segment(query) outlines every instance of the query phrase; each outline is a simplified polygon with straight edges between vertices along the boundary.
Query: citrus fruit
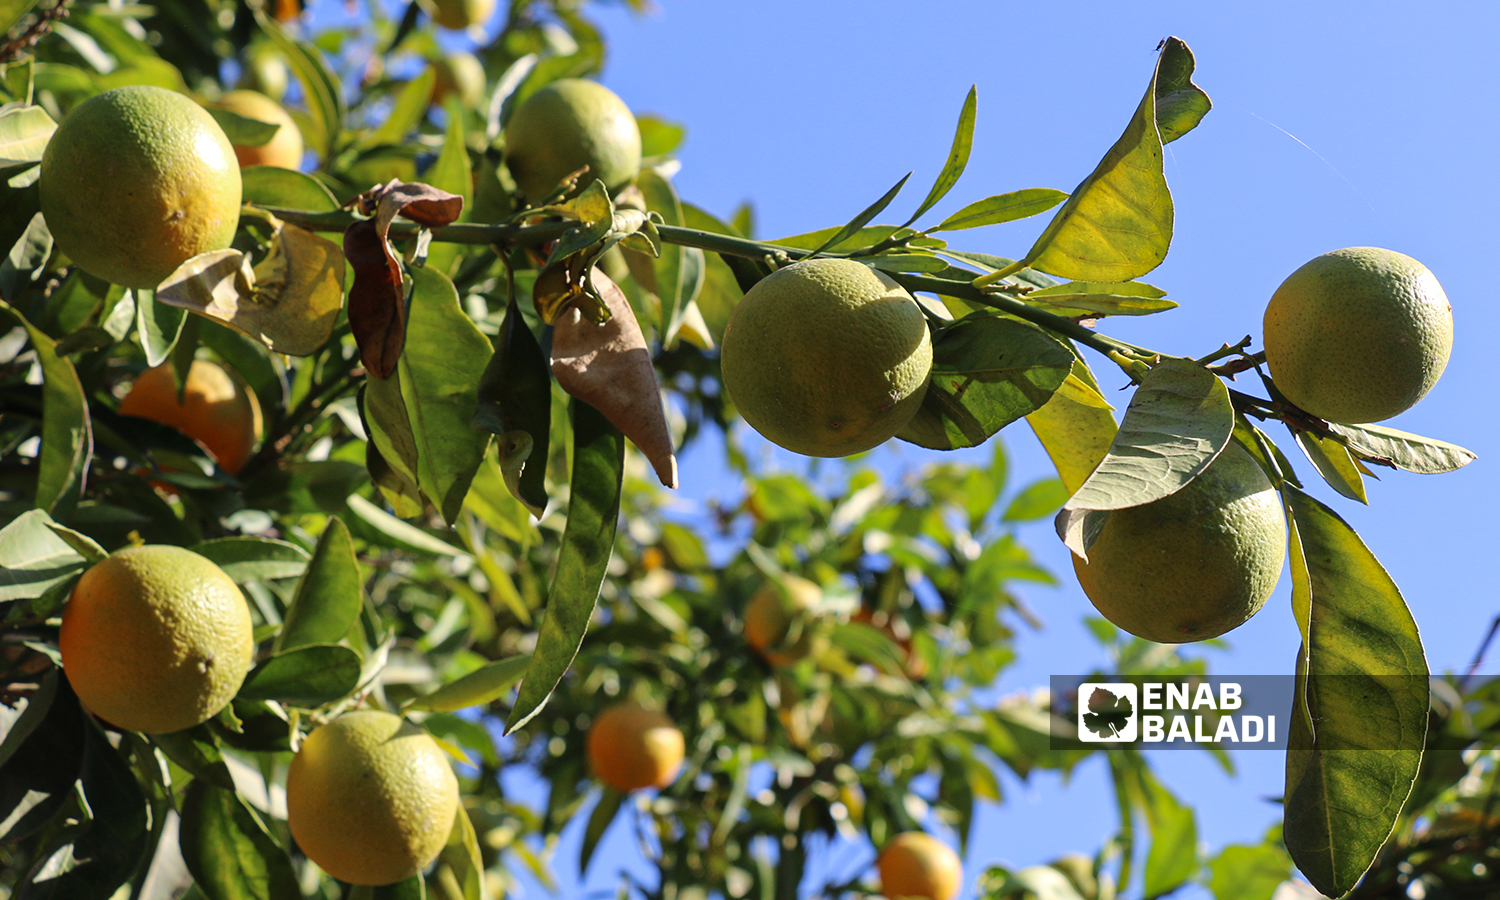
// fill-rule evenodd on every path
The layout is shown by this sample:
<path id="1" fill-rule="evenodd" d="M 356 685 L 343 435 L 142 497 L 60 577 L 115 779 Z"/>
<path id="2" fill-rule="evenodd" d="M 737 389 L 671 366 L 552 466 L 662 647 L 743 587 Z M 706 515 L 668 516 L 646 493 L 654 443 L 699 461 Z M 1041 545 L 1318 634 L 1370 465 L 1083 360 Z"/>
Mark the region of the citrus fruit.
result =
<path id="1" fill-rule="evenodd" d="M 445 56 L 431 64 L 435 75 L 430 102 L 434 106 L 441 106 L 448 95 L 456 93 L 463 105 L 471 108 L 479 106 L 484 97 L 486 86 L 486 75 L 482 64 L 477 57 L 470 53 L 459 52 Z"/>
<path id="2" fill-rule="evenodd" d="M 937 838 L 924 832 L 914 831 L 899 834 L 889 840 L 880 852 L 877 862 L 882 894 L 890 900 L 905 898 L 924 898 L 928 900 L 951 900 L 958 895 L 962 881 L 962 865 L 954 850 Z"/>
<path id="3" fill-rule="evenodd" d="M 1263 323 L 1267 363 L 1276 386 L 1289 401 L 1320 419 L 1345 424 L 1376 422 L 1397 415 L 1414 405 L 1434 386 L 1448 362 L 1453 340 L 1452 308 L 1434 275 L 1423 264 L 1399 252 L 1371 247 L 1351 247 L 1317 257 L 1296 270 L 1278 287 L 1266 309 Z"/>
<path id="4" fill-rule="evenodd" d="M 293 119 L 279 103 L 267 96 L 252 90 L 241 89 L 226 92 L 215 105 L 238 115 L 279 126 L 272 138 L 265 144 L 257 146 L 234 145 L 233 150 L 241 167 L 267 165 L 300 170 L 304 151 L 302 135 Z"/>
<path id="5" fill-rule="evenodd" d="M 822 258 L 794 263 L 764 278 L 748 291 L 732 312 L 722 338 L 721 363 L 724 388 L 746 421 L 766 438 L 787 449 L 809 456 L 841 457 L 871 449 L 895 435 L 913 417 L 925 396 L 932 366 L 932 346 L 924 315 L 910 294 L 886 274 L 853 260 Z"/>
<path id="6" fill-rule="evenodd" d="M 1088 553 L 1087 563 L 1074 556 L 1074 569 L 1086 595 L 1105 618 L 1131 634 L 1161 643 L 1178 643 L 1212 638 L 1241 625 L 1263 606 L 1279 580 L 1285 556 L 1286 529 L 1282 506 L 1271 483 L 1252 456 L 1232 442 L 1195 479 L 1171 495 L 1143 505 L 1112 511 Z"/>
<path id="7" fill-rule="evenodd" d="M 344 714 L 318 727 L 305 739 L 289 767 L 286 784 L 287 823 L 297 844 L 308 857 L 332 877 L 351 884 L 381 886 L 402 881 L 426 868 L 445 845 L 453 827 L 459 803 L 459 785 L 444 750 L 424 731 L 390 712 L 361 710 Z"/>
<path id="8" fill-rule="evenodd" d="M 789 666 L 808 656 L 814 648 L 814 632 L 809 614 L 821 599 L 822 591 L 818 585 L 806 579 L 792 575 L 784 575 L 775 581 L 769 581 L 756 591 L 746 606 L 744 614 L 744 632 L 751 647 L 775 667 Z"/>
<path id="9" fill-rule="evenodd" d="M 622 793 L 649 787 L 661 788 L 671 783 L 679 772 L 685 753 L 685 737 L 666 714 L 625 701 L 607 708 L 596 716 L 587 736 L 587 755 L 594 772 L 603 783 Z"/>
<path id="10" fill-rule="evenodd" d="M 533 93 L 516 108 L 505 128 L 506 164 L 522 194 L 535 204 L 553 192 L 564 177 L 586 166 L 589 170 L 579 181 L 584 186 L 599 178 L 612 192 L 629 182 L 638 172 L 641 160 L 641 140 L 636 120 L 624 102 L 610 90 L 594 81 L 569 78 L 552 82 Z"/>
<path id="11" fill-rule="evenodd" d="M 431 0 L 431 14 L 438 25 L 451 30 L 460 31 L 487 23 L 496 8 L 495 0 Z"/>
<path id="12" fill-rule="evenodd" d="M 63 611 L 59 644 L 64 671 L 79 698 L 92 712 L 121 729 L 163 734 L 192 727 L 218 713 L 237 693 L 249 667 L 253 651 L 252 624 L 246 601 L 234 581 L 213 562 L 182 547 L 148 545 L 120 550 L 84 571 Z"/>
<path id="13" fill-rule="evenodd" d="M 197 441 L 227 473 L 236 474 L 244 467 L 261 436 L 262 420 L 258 400 L 225 369 L 208 360 L 194 360 L 190 366 L 182 402 L 178 403 L 176 386 L 170 362 L 145 371 L 137 378 L 119 406 L 120 414 L 144 418 L 173 427 Z"/>
<path id="14" fill-rule="evenodd" d="M 240 170 L 227 137 L 208 112 L 186 96 L 155 86 L 129 86 L 101 93 L 81 103 L 69 113 L 48 142 L 39 172 L 40 206 L 57 247 L 85 272 L 129 288 L 153 289 L 183 262 L 198 254 L 228 247 L 236 230 L 241 199 Z"/>

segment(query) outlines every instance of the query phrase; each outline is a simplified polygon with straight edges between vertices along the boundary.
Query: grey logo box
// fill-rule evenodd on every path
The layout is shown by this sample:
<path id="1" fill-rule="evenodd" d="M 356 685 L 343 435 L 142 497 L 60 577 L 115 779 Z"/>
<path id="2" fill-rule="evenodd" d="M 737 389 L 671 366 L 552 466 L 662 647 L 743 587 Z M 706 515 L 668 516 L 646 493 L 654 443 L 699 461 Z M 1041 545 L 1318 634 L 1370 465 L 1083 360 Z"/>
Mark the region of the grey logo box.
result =
<path id="1" fill-rule="evenodd" d="M 1285 751 L 1292 719 L 1295 678 L 1289 675 L 1259 676 L 1214 675 L 1166 681 L 1146 679 L 1112 683 L 1100 674 L 1050 676 L 1051 747 L 1058 750 L 1085 744 L 1130 744 L 1142 750 L 1177 749 L 1213 744 L 1225 749 Z"/>

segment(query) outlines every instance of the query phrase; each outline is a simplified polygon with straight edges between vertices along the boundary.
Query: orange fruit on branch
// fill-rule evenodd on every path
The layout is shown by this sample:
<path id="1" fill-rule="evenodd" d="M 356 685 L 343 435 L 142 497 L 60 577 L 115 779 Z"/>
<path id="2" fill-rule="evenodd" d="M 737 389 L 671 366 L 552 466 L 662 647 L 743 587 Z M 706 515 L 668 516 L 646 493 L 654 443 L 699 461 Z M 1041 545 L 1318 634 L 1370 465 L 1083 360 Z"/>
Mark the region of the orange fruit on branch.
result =
<path id="1" fill-rule="evenodd" d="M 264 94 L 249 89 L 239 89 L 226 92 L 214 106 L 247 118 L 278 125 L 277 131 L 267 143 L 257 146 L 234 145 L 233 149 L 240 167 L 264 165 L 300 170 L 304 152 L 304 141 L 296 123 L 282 105 Z"/>
<path id="2" fill-rule="evenodd" d="M 795 575 L 784 575 L 774 581 L 769 581 L 756 591 L 746 606 L 744 614 L 744 632 L 749 645 L 773 666 L 784 667 L 792 665 L 811 654 L 816 644 L 812 613 L 822 596 L 822 589 L 815 583 Z"/>
<path id="3" fill-rule="evenodd" d="M 351 884 L 378 886 L 402 881 L 425 869 L 438 855 L 450 835 L 459 806 L 459 787 L 446 753 L 428 733 L 393 714 L 373 709 L 348 712 L 314 730 L 303 742 L 288 770 L 286 785 L 287 823 L 298 845 L 308 857 L 332 877 Z"/>
<path id="4" fill-rule="evenodd" d="M 242 188 L 238 164 L 228 138 L 207 111 L 186 96 L 159 87 L 131 86 L 107 91 L 82 102 L 66 116 L 46 146 L 39 174 L 40 208 L 58 248 L 84 270 L 97 277 L 130 288 L 153 289 L 191 256 L 228 247 L 238 224 Z"/>
<path id="5" fill-rule="evenodd" d="M 194 360 L 191 364 L 182 400 L 179 404 L 171 362 L 142 372 L 118 407 L 122 415 L 136 416 L 170 426 L 198 442 L 226 472 L 237 474 L 249 459 L 261 436 L 262 420 L 258 399 L 224 368 L 208 360 Z"/>
<path id="6" fill-rule="evenodd" d="M 593 771 L 603 783 L 622 793 L 650 787 L 663 788 L 676 779 L 685 754 L 685 741 L 682 733 L 665 713 L 625 701 L 606 708 L 595 717 L 587 736 L 587 755 Z"/>
<path id="7" fill-rule="evenodd" d="M 1263 324 L 1266 359 L 1275 385 L 1287 399 L 1310 414 L 1331 422 L 1350 424 L 1377 422 L 1394 416 L 1413 406 L 1435 385 L 1449 360 L 1453 339 L 1452 309 L 1436 277 L 1417 260 L 1392 250 L 1354 246 L 1319 256 L 1299 268 L 1279 286 L 1266 308 Z"/>
<path id="8" fill-rule="evenodd" d="M 962 865 L 956 852 L 936 837 L 920 831 L 900 833 L 889 840 L 880 852 L 877 862 L 882 894 L 890 900 L 905 898 L 920 898 L 924 900 L 953 900 L 959 893 L 962 883 Z"/>
<path id="9" fill-rule="evenodd" d="M 552 82 L 530 95 L 515 109 L 505 128 L 505 162 L 523 196 L 534 205 L 554 192 L 563 178 L 587 165 L 588 171 L 580 180 L 580 187 L 600 179 L 611 192 L 630 182 L 639 171 L 641 160 L 641 140 L 636 120 L 625 102 L 603 85 L 584 79 L 568 78 Z"/>
<path id="10" fill-rule="evenodd" d="M 197 725 L 219 712 L 237 693 L 248 670 L 253 652 L 252 622 L 246 601 L 234 581 L 213 562 L 182 547 L 147 545 L 118 551 L 85 571 L 63 609 L 59 645 L 64 671 L 83 705 L 119 729 L 152 733 L 174 732 Z"/>

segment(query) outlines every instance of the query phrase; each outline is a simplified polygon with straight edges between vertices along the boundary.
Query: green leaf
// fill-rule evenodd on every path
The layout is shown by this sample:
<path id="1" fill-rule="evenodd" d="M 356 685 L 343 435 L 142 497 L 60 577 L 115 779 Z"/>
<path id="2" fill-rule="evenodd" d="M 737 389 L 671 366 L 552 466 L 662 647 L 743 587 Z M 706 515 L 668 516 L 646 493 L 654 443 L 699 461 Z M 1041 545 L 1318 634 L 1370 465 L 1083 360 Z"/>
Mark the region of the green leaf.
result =
<path id="1" fill-rule="evenodd" d="M 1060 478 L 1044 478 L 1029 485 L 1013 498 L 1002 517 L 1002 521 L 1011 522 L 1030 521 L 1047 517 L 1055 513 L 1069 497 L 1068 493 Z"/>
<path id="2" fill-rule="evenodd" d="M 1343 425 L 1330 423 L 1329 428 L 1346 439 L 1347 446 L 1368 460 L 1388 460 L 1399 468 L 1422 474 L 1438 474 L 1456 470 L 1476 458 L 1475 453 L 1456 445 L 1378 425 Z"/>
<path id="3" fill-rule="evenodd" d="M 827 228 L 775 240 L 770 242 L 776 245 L 811 251 L 820 247 L 829 252 L 849 252 L 868 247 L 890 238 L 898 233 L 915 234 L 915 232 L 892 225 L 863 226 L 849 234 L 845 235 L 833 244 L 827 243 L 845 229 L 841 226 Z"/>
<path id="4" fill-rule="evenodd" d="M 26 707 L 17 714 L 12 709 L 2 718 L 7 731 L 0 747 L 0 823 L 0 839 L 14 844 L 41 830 L 72 797 L 84 760 L 84 729 L 90 727 L 74 694 L 60 670 L 52 669 L 24 702 Z"/>
<path id="5" fill-rule="evenodd" d="M 85 487 L 93 446 L 93 431 L 82 383 L 71 362 L 56 353 L 56 344 L 9 305 L 0 300 L 0 316 L 8 316 L 28 332 L 43 374 L 43 402 L 42 437 L 34 505 L 64 520 L 77 503 Z"/>
<path id="6" fill-rule="evenodd" d="M 1027 417 L 1029 424 L 1047 452 L 1065 486 L 1071 493 L 1080 487 L 1106 455 L 1118 429 L 1109 403 L 1102 395 L 1092 374 L 1081 358 L 1075 358 L 1069 376 L 1041 409 Z"/>
<path id="7" fill-rule="evenodd" d="M 385 119 L 363 143 L 368 146 L 388 144 L 397 145 L 405 143 L 406 138 L 423 120 L 432 97 L 436 76 L 436 69 L 429 65 L 416 77 L 407 82 L 398 94 L 390 111 Z"/>
<path id="8" fill-rule="evenodd" d="M 407 708 L 440 712 L 451 712 L 488 703 L 504 695 L 525 673 L 531 658 L 529 653 L 493 662 L 436 689 L 410 703 Z"/>
<path id="9" fill-rule="evenodd" d="M 446 100 L 447 129 L 438 159 L 423 173 L 422 180 L 432 187 L 462 197 L 462 208 L 455 222 L 467 222 L 473 205 L 474 192 L 469 155 L 466 144 L 464 124 L 465 116 L 461 99 L 455 91 Z M 434 242 L 429 248 L 427 265 L 440 272 L 450 272 L 454 262 L 464 250 L 464 246 L 456 243 Z"/>
<path id="10" fill-rule="evenodd" d="M 27 900 L 109 900 L 139 866 L 146 848 L 148 831 L 147 803 L 129 766 L 96 725 L 90 722 L 84 728 L 84 759 L 80 784 L 86 804 L 85 831 L 62 830 L 57 843 L 46 847 L 38 854 L 37 861 L 20 893 Z"/>
<path id="11" fill-rule="evenodd" d="M 568 516 L 556 564 L 556 573 L 549 589 L 545 618 L 540 627 L 532 657 L 506 728 L 507 734 L 522 726 L 539 712 L 578 652 L 594 609 L 611 555 L 620 511 L 624 464 L 624 436 L 597 409 L 576 401 L 570 404 L 574 445 Z"/>
<path id="12" fill-rule="evenodd" d="M 311 708 L 343 698 L 357 688 L 361 669 L 361 661 L 357 652 L 341 644 L 307 644 L 275 654 L 258 665 L 249 673 L 236 698 L 248 700 L 274 700 Z"/>
<path id="13" fill-rule="evenodd" d="M 1186 882 L 1198 869 L 1197 847 L 1198 841 L 1195 817 L 1192 808 L 1182 804 L 1143 765 L 1141 773 L 1145 797 L 1145 811 L 1152 839 L 1144 870 L 1144 895 L 1149 898 L 1161 896 L 1174 890 Z"/>
<path id="14" fill-rule="evenodd" d="M 27 106 L 0 112 L 0 172 L 40 162 L 46 146 L 57 125 L 42 108 Z"/>
<path id="15" fill-rule="evenodd" d="M 228 791 L 235 791 L 235 785 L 210 726 L 205 722 L 196 726 L 175 732 L 151 735 L 150 740 L 171 760 L 196 778 Z"/>
<path id="16" fill-rule="evenodd" d="M 903 226 L 909 226 L 941 200 L 958 181 L 966 167 L 972 147 L 977 105 L 977 86 L 971 86 L 961 111 L 950 152 L 943 168 L 925 200 Z"/>
<path id="17" fill-rule="evenodd" d="M 274 166 L 252 166 L 241 170 L 243 203 L 264 206 L 279 207 L 317 212 L 332 212 L 339 208 L 338 202 L 327 188 L 315 178 L 302 172 Z"/>
<path id="18" fill-rule="evenodd" d="M 1067 503 L 1064 510 L 1093 510 L 1120 509 L 1149 503 L 1178 491 L 1212 462 L 1228 443 L 1234 426 L 1234 414 L 1228 392 L 1217 376 L 1191 361 L 1169 360 L 1150 369 L 1133 396 L 1106 457 Z"/>
<path id="19" fill-rule="evenodd" d="M 1298 445 L 1326 482 L 1344 497 L 1363 503 L 1368 503 L 1362 476 L 1348 450 L 1334 439 L 1320 437 L 1308 431 L 1294 430 L 1294 437 Z"/>
<path id="20" fill-rule="evenodd" d="M 159 366 L 169 358 L 183 330 L 187 315 L 186 310 L 163 303 L 156 302 L 154 292 L 149 290 L 135 290 L 137 329 L 148 366 Z"/>
<path id="21" fill-rule="evenodd" d="M 1428 721 L 1429 673 L 1414 620 L 1397 586 L 1355 532 L 1329 508 L 1293 487 L 1284 488 L 1308 570 L 1310 586 L 1310 634 L 1298 658 L 1298 705 L 1305 701 L 1317 731 L 1313 735 L 1302 716 L 1292 716 L 1287 756 L 1284 841 L 1297 867 L 1320 892 L 1337 898 L 1353 888 L 1390 834 L 1419 770 Z"/>
<path id="22" fill-rule="evenodd" d="M 686 307 L 695 300 L 704 285 L 706 265 L 702 249 L 666 244 L 661 247 L 660 255 L 652 264 L 655 276 L 655 289 L 661 304 L 660 320 L 657 324 L 659 338 L 664 349 L 670 349 L 675 340 Z M 665 225 L 680 226 L 684 224 L 684 213 L 681 202 L 672 184 L 653 170 L 644 169 L 635 182 L 647 199 L 647 209 L 660 214 Z"/>
<path id="23" fill-rule="evenodd" d="M 22 513 L 0 530 L 0 602 L 40 597 L 49 589 L 65 583 L 88 567 L 88 560 L 49 527 L 52 521 L 44 510 L 34 509 Z"/>
<path id="24" fill-rule="evenodd" d="M 594 852 L 603 836 L 617 815 L 626 795 L 616 789 L 605 787 L 588 820 L 583 838 L 578 867 L 580 873 L 586 873 Z"/>
<path id="25" fill-rule="evenodd" d="M 1153 286 L 1139 282 L 1107 283 L 1072 282 L 1030 292 L 1022 297 L 1025 302 L 1047 309 L 1055 314 L 1069 317 L 1094 313 L 1106 315 L 1146 315 L 1176 308 L 1177 302 L 1162 299 L 1167 292 Z"/>
<path id="26" fill-rule="evenodd" d="M 290 37 L 279 24 L 257 9 L 255 15 L 261 27 L 276 46 L 302 87 L 304 103 L 308 112 L 308 120 L 303 130 L 309 146 L 320 154 L 325 161 L 335 156 L 343 124 L 345 108 L 339 83 L 329 68 L 321 52 L 312 44 Z"/>
<path id="27" fill-rule="evenodd" d="M 1156 81 L 1156 121 L 1163 145 L 1174 141 L 1194 128 L 1210 110 L 1212 105 L 1208 97 L 1191 79 L 1195 65 L 1194 57 L 1186 44 L 1176 37 L 1168 37 L 1163 46 Z"/>
<path id="28" fill-rule="evenodd" d="M 466 551 L 410 524 L 394 517 L 358 494 L 347 497 L 348 510 L 363 524 L 371 527 L 388 541 L 384 542 L 388 546 L 419 553 L 462 558 L 471 558 Z"/>
<path id="29" fill-rule="evenodd" d="M 450 524 L 456 520 L 469 485 L 486 452 L 491 435 L 473 430 L 471 423 L 478 402 L 477 387 L 493 351 L 490 342 L 460 307 L 457 291 L 445 275 L 427 266 L 411 269 L 414 286 L 405 346 L 391 379 L 369 378 L 366 394 L 367 415 L 383 434 L 400 434 L 402 427 L 409 430 L 411 445 L 401 449 L 398 458 L 379 445 L 380 453 L 417 483 L 424 494 Z"/>
<path id="30" fill-rule="evenodd" d="M 238 536 L 205 541 L 188 548 L 213 562 L 238 583 L 251 581 L 298 577 L 307 569 L 309 555 L 300 547 L 285 541 L 253 536 Z"/>
<path id="31" fill-rule="evenodd" d="M 910 253 L 883 253 L 879 255 L 859 258 L 860 261 L 883 271 L 902 272 L 935 273 L 943 272 L 951 268 L 947 262 L 932 254 Z"/>
<path id="32" fill-rule="evenodd" d="M 934 364 L 927 392 L 917 413 L 896 437 L 934 450 L 977 446 L 1009 424 L 1040 409 L 1067 378 L 1074 358 L 1072 352 L 1041 328 L 1019 320 L 982 312 L 968 315 L 940 329 L 933 337 Z"/>
<path id="33" fill-rule="evenodd" d="M 460 804 L 456 810 L 454 823 L 447 842 L 440 852 L 440 859 L 452 872 L 462 892 L 462 900 L 484 900 L 483 878 L 485 869 L 476 832 L 464 806 Z"/>
<path id="34" fill-rule="evenodd" d="M 1289 856 L 1281 847 L 1268 844 L 1255 845 L 1227 845 L 1209 864 L 1211 875 L 1209 886 L 1216 900 L 1271 900 L 1278 886 L 1292 877 L 1292 865 Z"/>
<path id="35" fill-rule="evenodd" d="M 993 196 L 968 204 L 942 221 L 937 226 L 927 229 L 927 233 L 960 230 L 1009 222 L 1040 214 L 1069 198 L 1066 193 L 1053 189 L 1024 189 Z"/>
<path id="36" fill-rule="evenodd" d="M 328 521 L 286 614 L 276 646 L 278 652 L 306 645 L 336 643 L 344 637 L 358 616 L 363 605 L 362 576 L 348 528 L 341 519 L 334 517 Z"/>
<path id="37" fill-rule="evenodd" d="M 301 900 L 302 895 L 290 858 L 257 815 L 234 790 L 215 786 L 199 779 L 189 784 L 182 805 L 179 838 L 183 860 L 199 891 L 210 900 Z"/>
<path id="38" fill-rule="evenodd" d="M 888 206 L 898 194 L 912 173 L 908 173 L 881 197 L 827 239 L 824 244 L 816 248 L 811 255 L 815 256 L 839 245 L 858 232 Z"/>
<path id="39" fill-rule="evenodd" d="M 1093 172 L 1074 191 L 1027 254 L 1023 264 L 1057 276 L 1087 281 L 1116 282 L 1127 281 L 1153 270 L 1165 257 L 1171 240 L 1174 214 L 1171 196 L 1164 176 L 1162 140 L 1156 125 L 1156 94 L 1158 78 L 1167 55 L 1164 51 L 1143 98 L 1127 128 Z"/>
<path id="40" fill-rule="evenodd" d="M 214 106 L 203 107 L 219 125 L 233 146 L 263 146 L 275 137 L 281 126 L 280 124 L 257 119 Z"/>
<path id="41" fill-rule="evenodd" d="M 681 124 L 669 121 L 653 115 L 645 114 L 635 117 L 640 133 L 642 146 L 641 154 L 644 159 L 666 156 L 678 148 L 685 137 L 687 131 Z"/>
<path id="42" fill-rule="evenodd" d="M 473 425 L 496 434 L 501 470 L 509 492 L 539 518 L 547 504 L 545 473 L 549 447 L 552 383 L 548 361 L 526 323 L 517 302 L 512 296 L 494 346 L 495 351 L 480 380 Z"/>

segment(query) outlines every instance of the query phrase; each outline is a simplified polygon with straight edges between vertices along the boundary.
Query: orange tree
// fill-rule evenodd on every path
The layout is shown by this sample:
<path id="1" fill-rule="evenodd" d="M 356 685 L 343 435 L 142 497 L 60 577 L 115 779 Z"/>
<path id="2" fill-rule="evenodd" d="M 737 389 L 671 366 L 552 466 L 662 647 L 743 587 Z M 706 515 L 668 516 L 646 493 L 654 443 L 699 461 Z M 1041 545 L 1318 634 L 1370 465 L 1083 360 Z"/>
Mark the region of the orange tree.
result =
<path id="1" fill-rule="evenodd" d="M 570 171 L 546 197 L 522 197 L 505 159 L 509 114 L 547 84 L 598 72 L 605 42 L 575 3 L 515 0 L 483 49 L 484 92 L 437 92 L 432 7 L 414 2 L 389 20 L 378 7 L 352 29 L 310 34 L 296 5 L 173 0 L 133 7 L 0 1 L 0 319 L 0 492 L 5 732 L 0 744 L 1 891 L 13 897 L 496 897 L 524 872 L 547 885 L 558 866 L 587 868 L 609 823 L 630 816 L 658 877 L 621 885 L 642 896 L 854 896 L 880 890 L 873 859 L 898 833 L 936 829 L 966 846 L 976 802 L 1004 802 L 998 771 L 1067 770 L 1103 752 L 1116 789 L 1120 829 L 1106 844 L 1016 873 L 990 866 L 978 880 L 985 897 L 1163 895 L 1196 880 L 1223 898 L 1264 899 L 1297 868 L 1326 895 L 1403 896 L 1413 878 L 1450 896 L 1482 896 L 1495 865 L 1495 750 L 1500 685 L 1429 680 L 1412 615 L 1373 554 L 1332 510 L 1309 496 L 1262 424 L 1277 419 L 1337 492 L 1360 500 L 1370 465 L 1440 473 L 1470 461 L 1463 448 L 1373 425 L 1328 423 L 1283 398 L 1248 341 L 1178 357 L 1107 337 L 1098 322 L 1171 309 L 1163 290 L 1138 280 L 1165 258 L 1173 224 L 1161 153 L 1210 111 L 1185 43 L 1169 38 L 1119 139 L 1071 192 L 1031 188 L 979 199 L 937 223 L 916 224 L 958 181 L 970 153 L 977 95 L 964 99 L 951 152 L 931 190 L 901 225 L 881 224 L 907 179 L 850 221 L 778 241 L 752 236 L 748 213 L 721 219 L 678 196 L 670 179 L 679 126 L 639 116 L 640 167 L 620 184 Z M 1080 744 L 1045 695 L 980 701 L 1013 656 L 1013 629 L 1035 623 L 1011 585 L 1052 581 L 1015 538 L 1015 524 L 1057 514 L 1059 534 L 1083 557 L 1114 511 L 1158 502 L 1190 483 L 1233 442 L 1260 467 L 1281 498 L 1302 652 L 1296 669 L 1284 817 L 1261 842 L 1200 856 L 1193 807 L 1168 791 L 1137 749 Z M 739 298 L 771 272 L 812 256 L 858 260 L 920 300 L 934 357 L 924 399 L 896 437 L 935 452 L 990 444 L 990 464 L 932 461 L 898 483 L 858 461 L 824 477 L 757 470 L 727 428 L 737 415 L 719 386 L 717 349 Z M 243 206 L 233 242 L 188 259 L 153 289 L 116 286 L 76 266 L 41 214 L 41 161 L 60 120 L 94 94 L 143 83 L 203 102 L 235 147 L 265 146 L 283 126 L 216 107 L 229 71 L 287 106 L 316 165 L 243 169 Z M 141 543 L 188 547 L 236 582 L 254 619 L 254 662 L 233 700 L 197 725 L 163 735 L 126 731 L 81 706 L 56 647 L 60 617 L 82 572 L 114 551 Z M 435 858 L 396 885 L 357 886 L 326 877 L 289 834 L 286 770 L 311 731 L 358 708 L 396 712 L 453 756 L 462 800 Z M 203 358 L 228 369 L 259 401 L 264 437 L 244 466 L 229 472 L 193 437 L 119 408 L 140 373 L 166 365 L 180 387 Z M 654 711 L 660 734 L 640 740 L 674 780 L 653 794 L 602 787 L 586 749 L 593 715 L 624 701 Z M 717 429 L 744 490 L 695 521 L 668 510 L 678 450 Z M 1093 621 L 1112 664 L 1099 681 L 1201 678 L 1205 664 Z M 818 595 L 788 603 L 781 650 L 750 647 L 743 618 L 749 599 L 796 576 Z M 1051 212 L 1031 247 L 1013 259 L 949 246 L 950 233 Z M 1013 489 L 997 433 L 1025 418 L 1056 463 L 1057 476 Z M 1101 395 L 1088 360 L 1119 366 L 1137 386 L 1121 422 Z M 871 849 L 862 865 L 809 878 L 807 860 L 836 840 Z M 498 776 L 518 768 L 548 784 L 539 808 L 507 795 Z M 551 842 L 584 815 L 581 859 L 552 859 Z M 1228 388 L 1226 378 L 1261 371 L 1266 397 Z M 71 172 L 48 191 L 99 186 L 93 170 Z"/>

